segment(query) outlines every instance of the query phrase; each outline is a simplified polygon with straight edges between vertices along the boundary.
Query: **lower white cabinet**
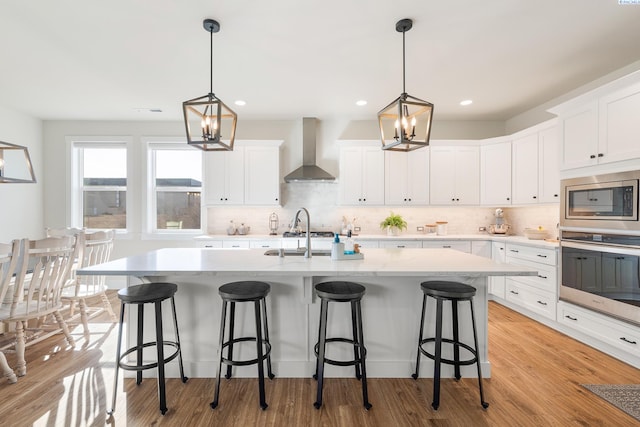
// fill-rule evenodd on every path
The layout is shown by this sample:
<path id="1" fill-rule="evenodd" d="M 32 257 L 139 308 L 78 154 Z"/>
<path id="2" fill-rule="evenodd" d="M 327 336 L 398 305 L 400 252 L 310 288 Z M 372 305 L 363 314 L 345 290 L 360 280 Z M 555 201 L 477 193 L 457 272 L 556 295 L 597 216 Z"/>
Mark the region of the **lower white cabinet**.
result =
<path id="1" fill-rule="evenodd" d="M 418 240 L 383 240 L 379 242 L 379 248 L 423 248 L 423 242 Z"/>
<path id="2" fill-rule="evenodd" d="M 198 248 L 222 248 L 223 246 L 222 244 L 222 240 L 198 240 L 196 244 Z"/>
<path id="3" fill-rule="evenodd" d="M 505 299 L 505 284 L 506 276 L 494 276 L 488 278 L 488 293 L 503 299 Z M 495 262 L 502 263 L 506 263 L 506 246 L 505 242 L 491 242 L 491 257 Z"/>
<path id="4" fill-rule="evenodd" d="M 556 320 L 556 307 L 558 298 L 557 285 L 557 257 L 555 249 L 534 247 L 516 244 L 506 243 L 505 248 L 506 254 L 505 259 L 507 263 L 529 267 L 538 270 L 537 276 L 511 276 L 506 278 L 504 299 L 552 320 Z"/>
<path id="5" fill-rule="evenodd" d="M 222 247 L 225 248 L 244 248 L 246 249 L 250 248 L 250 241 L 248 240 L 237 240 L 233 239 L 231 240 L 223 240 L 222 243 Z"/>
<path id="6" fill-rule="evenodd" d="M 427 248 L 437 248 L 452 249 L 463 252 L 467 253 L 471 253 L 471 242 L 463 240 L 439 240 L 437 241 L 423 241 L 422 247 Z"/>
<path id="7" fill-rule="evenodd" d="M 640 328 L 631 324 L 617 320 L 605 315 L 560 301 L 558 305 L 557 319 L 559 323 L 568 326 L 615 348 L 631 354 L 636 357 L 640 357 Z"/>
<path id="8" fill-rule="evenodd" d="M 280 239 L 271 239 L 267 240 L 250 240 L 250 244 L 249 247 L 252 248 L 280 248 L 281 246 Z"/>

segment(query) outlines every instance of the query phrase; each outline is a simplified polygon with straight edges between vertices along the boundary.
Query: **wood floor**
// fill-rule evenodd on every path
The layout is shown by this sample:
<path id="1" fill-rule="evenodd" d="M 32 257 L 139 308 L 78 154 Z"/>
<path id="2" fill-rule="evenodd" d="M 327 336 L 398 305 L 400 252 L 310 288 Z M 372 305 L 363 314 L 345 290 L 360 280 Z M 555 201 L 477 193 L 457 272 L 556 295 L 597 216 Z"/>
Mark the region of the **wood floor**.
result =
<path id="1" fill-rule="evenodd" d="M 168 413 L 163 417 L 158 410 L 155 379 L 146 380 L 138 387 L 128 378 L 120 388 L 115 416 L 108 418 L 104 412 L 110 404 L 117 328 L 104 316 L 93 319 L 90 343 L 83 340 L 80 327 L 73 330 L 78 343 L 75 349 L 68 348 L 61 334 L 26 349 L 28 374 L 13 385 L 3 380 L 0 384 L 0 426 L 7 426 L 126 426 L 166 425 L 171 426 L 381 426 L 628 426 L 640 423 L 583 388 L 579 384 L 640 384 L 640 371 L 605 355 L 497 304 L 490 303 L 489 339 L 493 376 L 483 384 L 490 407 L 485 411 L 480 407 L 476 379 L 443 380 L 439 411 L 431 410 L 432 379 L 369 379 L 369 394 L 373 408 L 367 412 L 362 405 L 360 383 L 354 379 L 326 379 L 324 406 L 318 411 L 313 406 L 316 382 L 311 379 L 278 378 L 267 382 L 268 410 L 261 411 L 257 398 L 257 379 L 233 379 L 222 383 L 220 406 L 215 410 L 210 409 L 214 379 L 190 379 L 185 385 L 175 378 L 167 381 Z M 15 363 L 14 355 L 7 354 L 10 365 Z"/>

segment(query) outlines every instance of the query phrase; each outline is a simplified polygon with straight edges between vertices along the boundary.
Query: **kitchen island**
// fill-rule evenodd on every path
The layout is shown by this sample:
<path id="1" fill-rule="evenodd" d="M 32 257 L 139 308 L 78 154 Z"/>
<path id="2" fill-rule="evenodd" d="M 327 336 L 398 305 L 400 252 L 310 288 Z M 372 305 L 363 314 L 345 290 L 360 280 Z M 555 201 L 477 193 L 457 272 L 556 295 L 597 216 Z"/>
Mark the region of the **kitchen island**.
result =
<path id="1" fill-rule="evenodd" d="M 318 329 L 319 304 L 313 293 L 313 284 L 335 279 L 354 281 L 362 284 L 368 289 L 362 303 L 368 375 L 372 377 L 408 377 L 412 373 L 416 355 L 422 297 L 420 282 L 431 279 L 459 281 L 474 286 L 477 290 L 474 302 L 477 319 L 481 363 L 484 375 L 490 377 L 490 366 L 487 354 L 487 276 L 536 275 L 536 271 L 527 267 L 496 263 L 489 259 L 449 249 L 367 249 L 362 260 L 333 261 L 329 256 L 317 256 L 307 259 L 301 256 L 265 256 L 265 249 L 230 249 L 166 248 L 111 261 L 107 263 L 78 270 L 79 275 L 127 276 L 129 285 L 143 281 L 170 281 L 178 284 L 176 302 L 186 374 L 192 377 L 215 377 L 221 302 L 217 289 L 224 283 L 241 280 L 262 280 L 271 284 L 271 292 L 267 299 L 273 367 L 277 377 L 310 377 L 315 367 L 314 347 Z M 334 304 L 331 308 L 328 336 L 351 336 L 349 304 Z M 246 335 L 253 335 L 252 307 L 241 303 L 237 309 L 237 337 L 246 329 Z M 472 342 L 471 321 L 466 307 L 461 306 L 461 337 L 464 342 Z M 352 376 L 352 368 L 328 366 L 325 376 Z M 332 358 L 347 359 L 352 355 L 352 347 L 330 349 Z M 237 376 L 255 376 L 255 366 L 235 368 Z M 420 376 L 432 376 L 432 362 L 425 357 Z M 444 331 L 450 330 L 450 309 L 445 304 Z M 250 356 L 253 346 L 247 345 L 239 350 L 240 358 Z M 177 377 L 177 367 L 169 363 L 166 374 Z M 475 376 L 472 366 L 463 371 L 463 376 Z M 453 376 L 453 370 L 444 365 L 443 376 Z M 431 300 L 427 314 L 433 314 L 435 305 Z M 432 330 L 434 321 L 430 319 L 424 331 Z M 152 341 L 153 330 L 149 334 L 146 340 Z M 166 318 L 165 325 L 172 324 Z"/>

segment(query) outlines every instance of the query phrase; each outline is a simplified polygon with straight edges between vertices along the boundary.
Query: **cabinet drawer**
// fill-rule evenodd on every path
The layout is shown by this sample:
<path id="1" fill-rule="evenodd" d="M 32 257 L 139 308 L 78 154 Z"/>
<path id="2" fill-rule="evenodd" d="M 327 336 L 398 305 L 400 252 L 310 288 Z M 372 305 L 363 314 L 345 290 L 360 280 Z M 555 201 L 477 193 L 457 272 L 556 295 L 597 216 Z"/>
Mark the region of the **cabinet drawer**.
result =
<path id="1" fill-rule="evenodd" d="M 561 302 L 558 309 L 558 321 L 563 324 L 580 331 L 585 334 L 617 348 L 640 356 L 640 328 L 634 326 L 588 310 L 577 307 Z"/>
<path id="2" fill-rule="evenodd" d="M 554 293 L 546 292 L 525 284 L 517 282 L 508 277 L 506 280 L 505 299 L 513 303 L 521 306 L 531 311 L 553 320 L 556 320 L 556 310 L 557 302 Z"/>
<path id="3" fill-rule="evenodd" d="M 508 243 L 506 245 L 506 252 L 508 257 L 517 258 L 534 262 L 556 266 L 556 250 L 549 248 L 541 248 Z"/>
<path id="4" fill-rule="evenodd" d="M 379 247 L 382 248 L 419 248 L 423 247 L 422 242 L 420 241 L 409 240 L 405 241 L 400 240 L 386 241 L 379 241 Z"/>
<path id="5" fill-rule="evenodd" d="M 208 240 L 204 241 L 198 241 L 197 243 L 197 247 L 202 248 L 222 248 L 222 241 L 220 240 Z"/>
<path id="6" fill-rule="evenodd" d="M 377 240 L 356 240 L 356 244 L 357 242 L 359 244 L 361 248 L 379 248 L 379 241 Z"/>
<path id="7" fill-rule="evenodd" d="M 239 241 L 235 240 L 224 240 L 222 243 L 222 247 L 225 248 L 247 248 L 247 250 L 250 246 L 250 244 L 248 240 L 243 240 Z"/>
<path id="8" fill-rule="evenodd" d="M 530 285 L 545 291 L 557 293 L 557 267 L 548 265 L 513 257 L 508 254 L 506 258 L 508 264 L 519 265 L 536 269 L 539 273 L 535 276 L 513 276 L 512 280 Z"/>
<path id="9" fill-rule="evenodd" d="M 424 241 L 422 247 L 427 248 L 443 248 L 452 249 L 467 253 L 471 253 L 471 241 L 447 240 L 440 240 L 438 241 Z"/>
<path id="10" fill-rule="evenodd" d="M 271 240 L 254 240 L 250 241 L 250 243 L 249 247 L 252 248 L 280 248 L 280 239 L 275 239 Z"/>

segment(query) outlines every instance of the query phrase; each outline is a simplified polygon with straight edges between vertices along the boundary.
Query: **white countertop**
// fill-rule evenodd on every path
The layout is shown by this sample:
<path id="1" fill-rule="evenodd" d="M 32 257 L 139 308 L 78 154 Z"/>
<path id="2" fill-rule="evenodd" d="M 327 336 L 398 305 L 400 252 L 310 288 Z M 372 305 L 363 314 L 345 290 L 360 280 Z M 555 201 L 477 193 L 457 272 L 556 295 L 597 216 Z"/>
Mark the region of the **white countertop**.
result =
<path id="1" fill-rule="evenodd" d="M 363 260 L 332 261 L 329 256 L 315 256 L 309 259 L 299 256 L 278 257 L 264 255 L 265 249 L 169 248 L 164 248 L 145 253 L 114 260 L 107 263 L 78 270 L 77 275 L 139 276 L 201 275 L 276 276 L 459 276 L 475 277 L 498 276 L 533 275 L 538 273 L 534 270 L 526 267 L 508 264 L 498 264 L 490 259 L 449 249 L 395 249 L 366 249 Z"/>

